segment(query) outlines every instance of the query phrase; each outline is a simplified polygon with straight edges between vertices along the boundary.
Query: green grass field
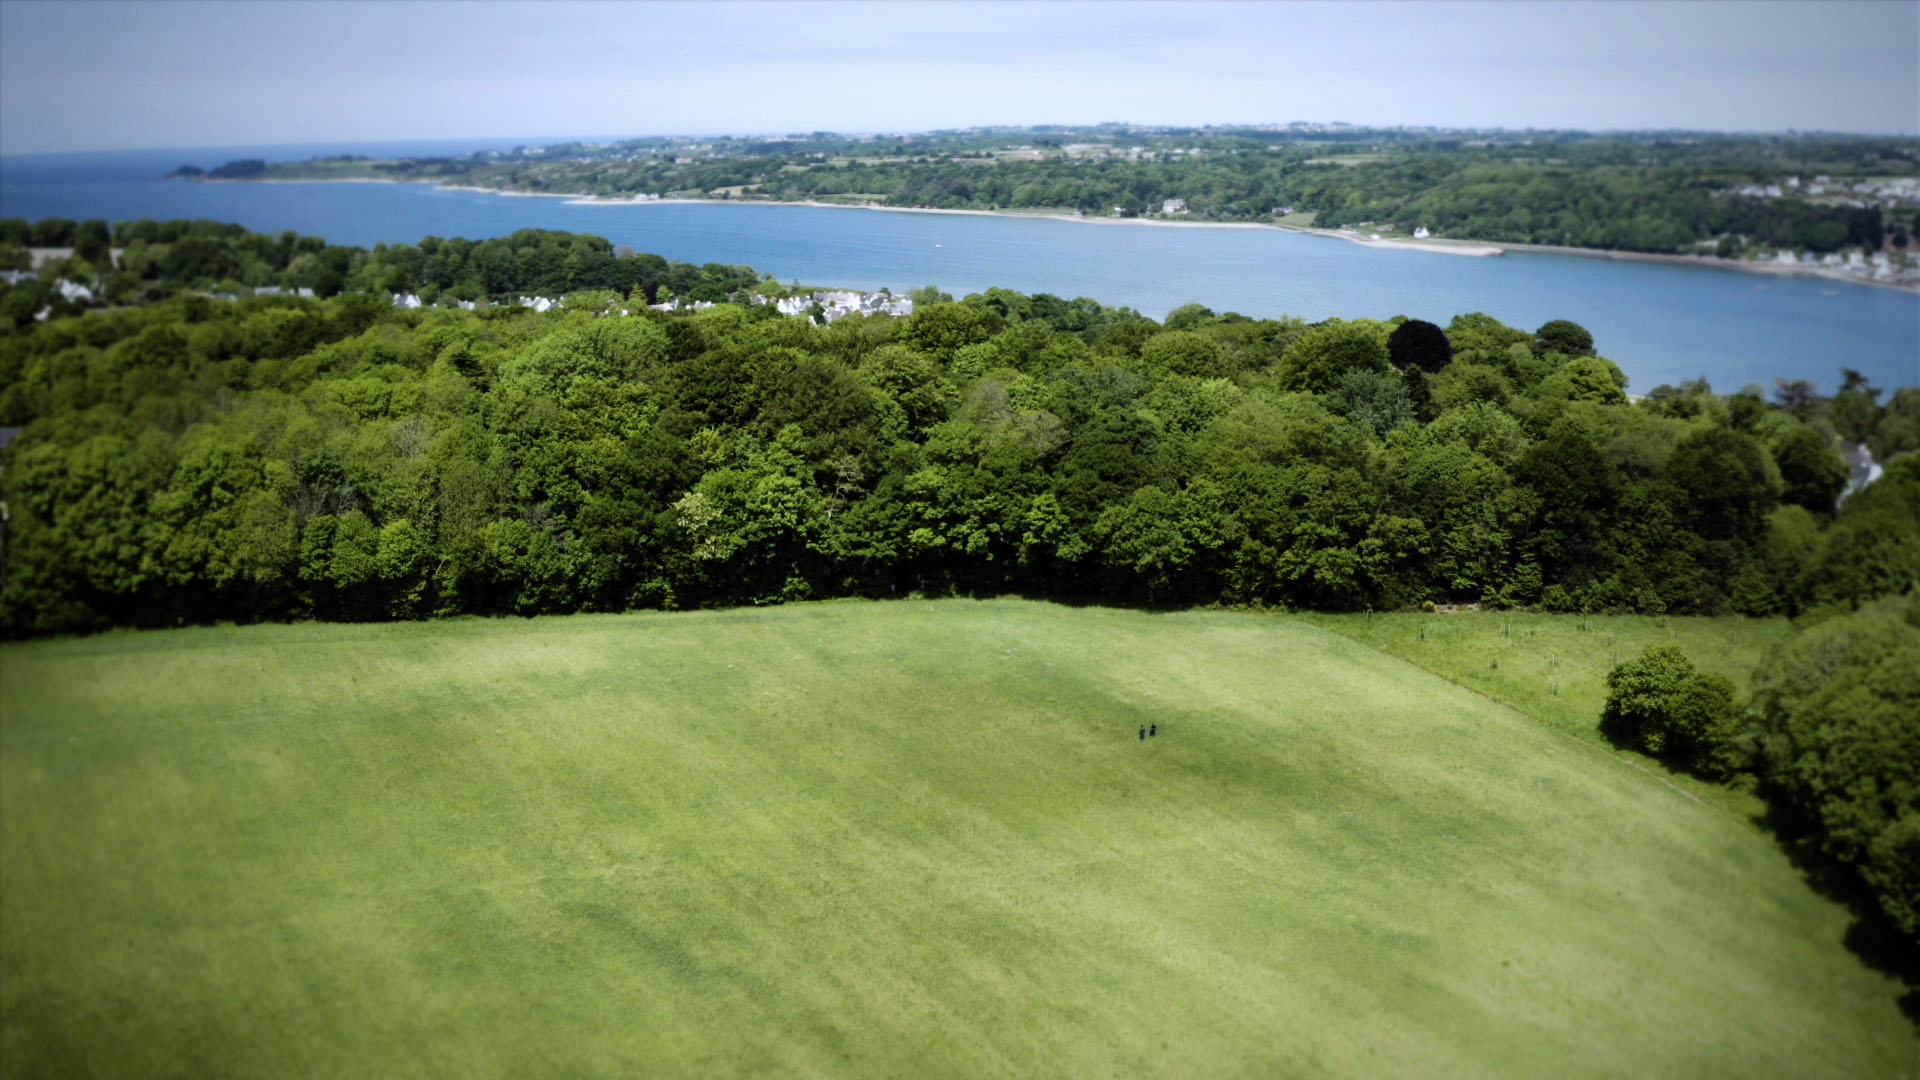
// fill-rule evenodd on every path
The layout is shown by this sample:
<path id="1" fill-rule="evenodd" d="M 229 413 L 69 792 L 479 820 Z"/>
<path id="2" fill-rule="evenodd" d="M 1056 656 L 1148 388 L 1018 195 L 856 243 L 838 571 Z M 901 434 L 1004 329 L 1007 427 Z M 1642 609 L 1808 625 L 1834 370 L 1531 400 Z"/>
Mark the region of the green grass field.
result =
<path id="1" fill-rule="evenodd" d="M 1155 614 L 1014 602 L 937 601 L 510 621 L 212 628 L 40 642 L 0 648 L 0 1072 L 8 1076 L 513 1076 L 711 1074 L 1448 1076 L 1892 1076 L 1920 1074 L 1920 1037 L 1894 1004 L 1900 990 L 1842 947 L 1846 913 L 1815 895 L 1755 827 L 1581 737 L 1298 618 L 1223 613 Z"/>
<path id="2" fill-rule="evenodd" d="M 1678 644 L 1701 669 L 1729 678 L 1744 700 L 1752 674 L 1771 646 L 1785 639 L 1791 628 L 1786 618 L 1684 618 L 1629 615 L 1589 616 L 1475 610 L 1450 613 L 1301 614 L 1300 618 L 1388 653 L 1555 726 L 1600 748 L 1608 745 L 1596 728 L 1606 697 L 1605 675 L 1617 664 L 1656 644 Z M 1748 791 L 1698 781 L 1631 754 L 1620 754 L 1621 759 L 1662 775 L 1664 779 L 1734 814 L 1752 818 L 1762 814 L 1763 804 Z"/>

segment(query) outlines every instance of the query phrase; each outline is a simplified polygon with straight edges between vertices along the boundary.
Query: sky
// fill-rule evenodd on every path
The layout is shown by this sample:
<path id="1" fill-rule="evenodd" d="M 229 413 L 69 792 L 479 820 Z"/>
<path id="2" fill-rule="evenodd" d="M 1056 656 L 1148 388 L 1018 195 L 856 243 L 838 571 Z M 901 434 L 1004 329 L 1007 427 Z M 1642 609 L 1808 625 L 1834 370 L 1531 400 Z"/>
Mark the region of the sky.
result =
<path id="1" fill-rule="evenodd" d="M 1920 135 L 1920 0 L 1619 2 L 1215 3 L 808 3 L 424 2 L 47 2 L 0 0 L 0 153 L 465 138 L 907 131 L 992 124 L 1070 123 L 1211 124 L 1337 121 L 1374 125 L 1759 131 L 1814 130 Z"/>

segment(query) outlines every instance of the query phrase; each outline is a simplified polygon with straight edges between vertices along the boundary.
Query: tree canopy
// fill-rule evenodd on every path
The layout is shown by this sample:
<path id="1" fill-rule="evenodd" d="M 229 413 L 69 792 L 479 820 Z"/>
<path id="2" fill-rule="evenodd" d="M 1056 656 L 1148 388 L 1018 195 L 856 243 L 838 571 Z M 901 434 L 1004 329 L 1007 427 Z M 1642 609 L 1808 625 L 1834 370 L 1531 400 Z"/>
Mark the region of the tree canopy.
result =
<path id="1" fill-rule="evenodd" d="M 1349 609 L 1443 602 L 1597 611 L 1789 613 L 1872 597 L 1920 578 L 1915 457 L 1890 460 L 1884 479 L 1835 508 L 1826 496 L 1843 471 L 1826 399 L 1808 395 L 1794 410 L 1689 384 L 1626 400 L 1618 368 L 1600 355 L 1572 355 L 1478 312 L 1412 332 L 1413 321 L 1254 319 L 1190 305 L 1163 324 L 1093 301 L 994 289 L 953 301 L 924 289 L 911 316 L 852 316 L 826 325 L 758 303 L 775 286 L 749 269 L 618 254 L 601 238 L 530 231 L 486 242 L 434 238 L 367 251 L 208 223 L 129 222 L 112 229 L 122 255 L 99 271 L 126 301 L 108 310 L 53 306 L 32 282 L 0 290 L 0 311 L 31 305 L 0 333 L 0 424 L 25 428 L 0 459 L 0 494 L 11 514 L 0 565 L 0 625 L 10 635 L 228 619 L 370 619 L 716 605 L 920 591 Z M 280 291 L 222 299 L 233 275 L 281 283 Z M 1394 365 L 1396 339 L 1453 359 Z M 507 303 L 530 290 L 566 298 L 545 314 Z M 653 310 L 659 295 L 711 298 L 705 310 Z M 1876 431 L 1897 421 L 1893 403 L 1869 402 Z M 302 296 L 288 288 L 329 274 L 336 285 Z M 394 305 L 403 286 L 424 306 Z"/>

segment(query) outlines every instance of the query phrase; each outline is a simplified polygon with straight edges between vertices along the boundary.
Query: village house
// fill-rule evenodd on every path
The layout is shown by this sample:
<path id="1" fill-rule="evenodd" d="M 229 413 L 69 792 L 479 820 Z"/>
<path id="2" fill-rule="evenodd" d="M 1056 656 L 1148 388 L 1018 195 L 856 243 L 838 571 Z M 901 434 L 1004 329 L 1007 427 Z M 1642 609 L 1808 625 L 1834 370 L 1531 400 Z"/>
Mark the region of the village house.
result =
<path id="1" fill-rule="evenodd" d="M 850 315 L 873 315 L 880 314 L 902 316 L 912 314 L 913 302 L 910 297 L 881 292 L 863 292 L 851 290 L 822 290 L 807 294 L 783 298 L 773 302 L 777 311 L 784 315 L 809 315 L 816 304 L 820 307 L 824 320 L 828 322 Z M 769 303 L 764 297 L 754 297 L 753 302 L 761 304 Z"/>
<path id="2" fill-rule="evenodd" d="M 93 302 L 94 296 L 93 290 L 86 286 L 63 278 L 56 281 L 55 288 L 62 298 L 70 302 L 89 303 Z"/>
<path id="3" fill-rule="evenodd" d="M 1167 214 L 1182 213 L 1187 210 L 1186 200 L 1179 198 L 1170 198 L 1163 201 L 1162 212 Z"/>

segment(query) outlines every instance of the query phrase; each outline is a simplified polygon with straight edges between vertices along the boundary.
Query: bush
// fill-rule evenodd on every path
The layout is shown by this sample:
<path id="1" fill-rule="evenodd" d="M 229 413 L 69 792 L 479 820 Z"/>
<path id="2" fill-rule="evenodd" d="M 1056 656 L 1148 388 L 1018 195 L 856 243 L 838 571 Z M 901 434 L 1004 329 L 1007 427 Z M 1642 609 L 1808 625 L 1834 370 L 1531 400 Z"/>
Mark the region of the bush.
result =
<path id="1" fill-rule="evenodd" d="M 1700 672 L 1676 645 L 1649 646 L 1641 655 L 1615 667 L 1607 676 L 1608 695 L 1601 719 L 1600 729 L 1615 745 L 1637 750 L 1706 779 L 1723 780 L 1737 771 L 1741 759 L 1737 749 L 1742 722 L 1731 682 L 1721 676 Z"/>

